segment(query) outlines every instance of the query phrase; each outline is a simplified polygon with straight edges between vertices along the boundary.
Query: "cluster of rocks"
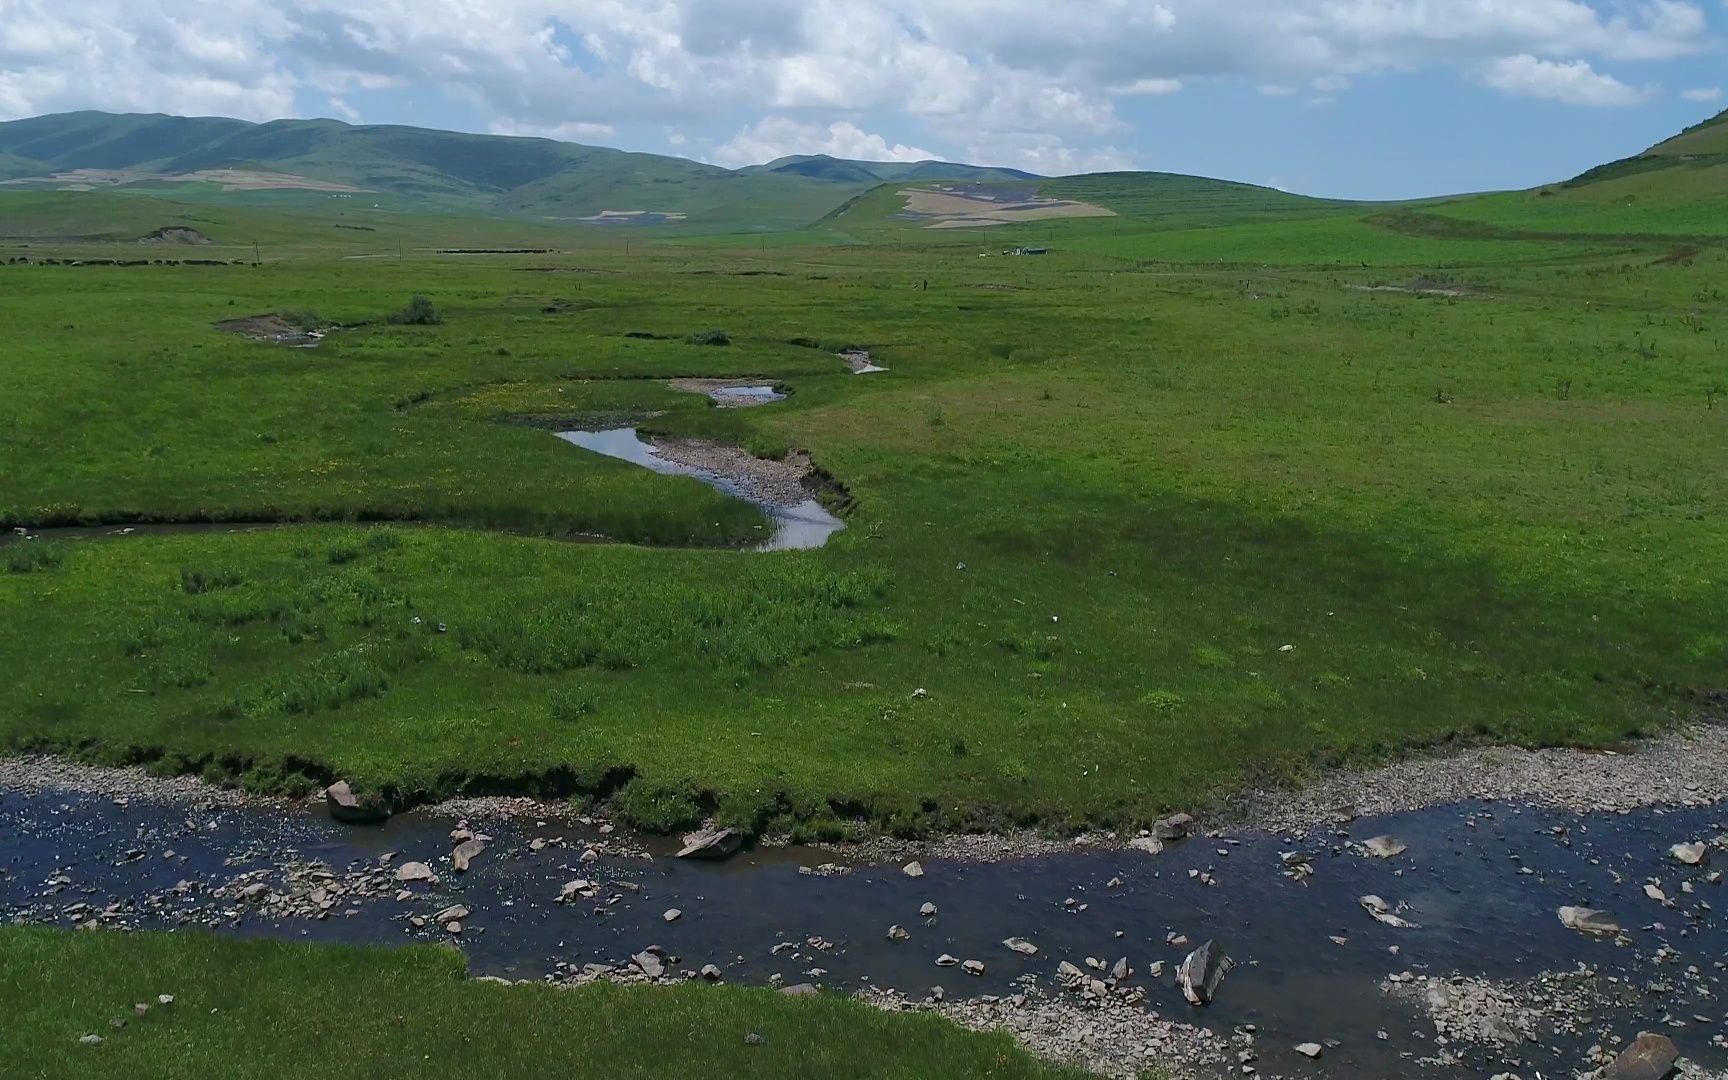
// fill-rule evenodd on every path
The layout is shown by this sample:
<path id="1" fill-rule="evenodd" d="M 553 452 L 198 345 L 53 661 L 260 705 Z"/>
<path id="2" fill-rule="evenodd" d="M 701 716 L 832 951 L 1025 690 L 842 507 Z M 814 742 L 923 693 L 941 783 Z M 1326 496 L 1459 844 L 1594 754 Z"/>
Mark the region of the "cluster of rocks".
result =
<path id="1" fill-rule="evenodd" d="M 1230 816 L 1268 832 L 1298 833 L 1359 816 L 1374 816 L 1469 800 L 1509 801 L 1580 813 L 1631 810 L 1647 806 L 1705 806 L 1728 798 L 1728 772 L 1720 766 L 1728 757 L 1728 727 L 1703 725 L 1636 745 L 1633 753 L 1591 752 L 1568 749 L 1473 748 L 1450 756 L 1414 758 L 1371 770 L 1328 773 L 1296 793 L 1282 789 L 1249 791 L 1231 802 Z"/>
<path id="2" fill-rule="evenodd" d="M 864 1002 L 889 1011 L 931 1011 L 973 1031 L 1007 1030 L 1036 1054 L 1055 1061 L 1074 1062 L 1112 1078 L 1134 1078 L 1153 1066 L 1172 1068 L 1185 1075 L 1200 1070 L 1215 1071 L 1229 1066 L 1235 1059 L 1229 1040 L 1206 1029 L 1162 1018 L 1158 1013 L 1110 996 L 1080 1005 L 1075 999 L 1050 996 L 1035 986 L 1009 996 L 988 995 L 965 1001 L 949 1001 L 935 994 L 918 1001 L 892 990 L 870 989 L 857 995 Z"/>
<path id="3" fill-rule="evenodd" d="M 124 1016 L 109 1018 L 108 1027 L 114 1031 L 124 1030 L 128 1025 L 130 1019 L 142 1018 L 151 1014 L 153 1010 L 171 1007 L 177 998 L 171 993 L 158 994 L 154 1002 L 137 1002 L 133 1006 L 130 1018 Z M 83 1046 L 97 1046 L 106 1041 L 104 1036 L 94 1033 L 86 1033 L 79 1036 L 77 1043 Z"/>

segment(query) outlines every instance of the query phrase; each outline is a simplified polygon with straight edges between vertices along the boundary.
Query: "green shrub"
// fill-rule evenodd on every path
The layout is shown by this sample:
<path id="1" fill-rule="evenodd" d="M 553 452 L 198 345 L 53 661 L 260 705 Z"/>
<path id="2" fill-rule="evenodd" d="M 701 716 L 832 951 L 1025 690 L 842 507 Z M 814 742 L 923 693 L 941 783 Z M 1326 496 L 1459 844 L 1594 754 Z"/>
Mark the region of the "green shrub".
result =
<path id="1" fill-rule="evenodd" d="M 731 344 L 730 337 L 724 330 L 712 329 L 690 335 L 686 340 L 689 344 L 705 346 L 727 346 Z"/>
<path id="2" fill-rule="evenodd" d="M 436 325 L 443 321 L 437 312 L 430 298 L 423 294 L 415 294 L 406 308 L 388 317 L 391 324 L 404 325 Z"/>
<path id="3" fill-rule="evenodd" d="M 1140 704 L 1154 712 L 1162 714 L 1174 713 L 1183 703 L 1183 699 L 1173 692 L 1166 690 L 1152 690 L 1143 694 L 1139 699 Z"/>

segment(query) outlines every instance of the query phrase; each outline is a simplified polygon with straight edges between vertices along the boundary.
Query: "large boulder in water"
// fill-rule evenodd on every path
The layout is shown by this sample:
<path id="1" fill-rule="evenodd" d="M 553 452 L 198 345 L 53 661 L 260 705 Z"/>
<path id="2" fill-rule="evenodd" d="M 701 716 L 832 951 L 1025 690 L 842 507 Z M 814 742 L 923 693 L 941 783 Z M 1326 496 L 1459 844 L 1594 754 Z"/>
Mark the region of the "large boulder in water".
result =
<path id="1" fill-rule="evenodd" d="M 710 860 L 720 860 L 728 858 L 737 853 L 743 846 L 743 836 L 732 828 L 705 829 L 685 835 L 683 848 L 677 853 L 677 857 Z"/>
<path id="2" fill-rule="evenodd" d="M 1663 1080 L 1674 1070 L 1679 1054 L 1675 1043 L 1665 1035 L 1645 1031 L 1609 1065 L 1597 1074 L 1600 1080 Z"/>
<path id="3" fill-rule="evenodd" d="M 1209 940 L 1185 958 L 1178 971 L 1178 980 L 1185 996 L 1192 1005 L 1205 1005 L 1211 1000 L 1225 975 L 1236 965 L 1214 941 Z"/>
<path id="4" fill-rule="evenodd" d="M 389 805 L 374 797 L 363 799 L 356 795 L 346 780 L 339 780 L 325 788 L 324 794 L 331 816 L 339 821 L 354 824 L 369 824 L 382 822 L 391 816 Z"/>

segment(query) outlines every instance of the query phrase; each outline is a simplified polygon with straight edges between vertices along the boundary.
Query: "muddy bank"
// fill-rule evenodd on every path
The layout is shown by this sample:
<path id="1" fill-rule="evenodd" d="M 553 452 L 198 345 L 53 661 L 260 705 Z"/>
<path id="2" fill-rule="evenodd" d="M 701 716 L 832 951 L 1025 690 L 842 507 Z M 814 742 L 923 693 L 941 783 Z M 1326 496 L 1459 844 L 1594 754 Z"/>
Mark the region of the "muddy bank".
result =
<path id="1" fill-rule="evenodd" d="M 253 341 L 268 342 L 293 347 L 309 348 L 320 345 L 328 330 L 298 325 L 278 314 L 268 313 L 218 322 L 214 325 L 219 330 L 241 336 Z"/>
<path id="2" fill-rule="evenodd" d="M 852 349 L 838 354 L 847 365 L 853 374 L 865 374 L 885 372 L 890 369 L 873 363 L 870 351 L 862 349 Z"/>

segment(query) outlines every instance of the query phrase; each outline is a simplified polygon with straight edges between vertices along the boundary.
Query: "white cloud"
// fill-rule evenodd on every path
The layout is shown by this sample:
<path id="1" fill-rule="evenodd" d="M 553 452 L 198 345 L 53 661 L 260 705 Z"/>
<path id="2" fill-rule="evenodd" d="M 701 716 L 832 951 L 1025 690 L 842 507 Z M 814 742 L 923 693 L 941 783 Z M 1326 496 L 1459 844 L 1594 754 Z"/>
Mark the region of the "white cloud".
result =
<path id="1" fill-rule="evenodd" d="M 1183 84 L 1179 79 L 1159 78 L 1141 78 L 1123 86 L 1113 87 L 1110 92 L 1118 96 L 1161 96 L 1179 93 L 1183 88 Z"/>
<path id="2" fill-rule="evenodd" d="M 1680 95 L 1685 101 L 1704 104 L 1713 104 L 1721 102 L 1724 98 L 1724 90 L 1719 87 L 1701 87 L 1683 90 Z"/>
<path id="3" fill-rule="evenodd" d="M 583 121 L 575 121 L 551 125 L 513 123 L 496 121 L 489 125 L 489 133 L 498 135 L 538 137 L 562 141 L 581 142 L 613 137 L 616 133 L 616 128 L 608 124 Z"/>
<path id="4" fill-rule="evenodd" d="M 709 159 L 714 163 L 729 167 L 764 163 L 786 156 L 806 154 L 857 160 L 911 162 L 936 159 L 936 153 L 906 144 L 890 144 L 883 136 L 866 132 L 850 122 L 837 122 L 824 127 L 773 115 L 741 131 L 731 140 L 714 149 Z"/>
<path id="5" fill-rule="evenodd" d="M 84 108 L 230 114 L 259 119 L 326 108 L 360 90 L 413 96 L 418 116 L 437 116 L 452 100 L 500 129 L 599 138 L 602 132 L 681 130 L 697 145 L 713 145 L 744 116 L 776 115 L 832 138 L 832 124 L 893 125 L 903 138 L 946 146 L 1008 146 L 1035 159 L 1114 159 L 1134 100 L 1220 79 L 1308 100 L 1346 94 L 1361 76 L 1427 70 L 1475 72 L 1507 92 L 1601 104 L 1632 102 L 1644 93 L 1597 71 L 1604 63 L 1665 61 L 1718 49 L 1703 0 L 1066 0 L 1055 7 L 1046 0 L 222 0 L 0 0 L 0 116 Z"/>
<path id="6" fill-rule="evenodd" d="M 361 114 L 340 97 L 333 96 L 328 98 L 328 105 L 332 115 L 336 118 L 352 124 L 358 124 L 362 122 Z"/>
<path id="7" fill-rule="evenodd" d="M 1633 87 L 1609 75 L 1596 72 L 1588 61 L 1559 62 L 1544 60 L 1528 54 L 1498 58 L 1485 70 L 1483 78 L 1488 85 L 1506 94 L 1592 107 L 1622 107 L 1640 104 L 1649 98 L 1650 91 Z"/>

